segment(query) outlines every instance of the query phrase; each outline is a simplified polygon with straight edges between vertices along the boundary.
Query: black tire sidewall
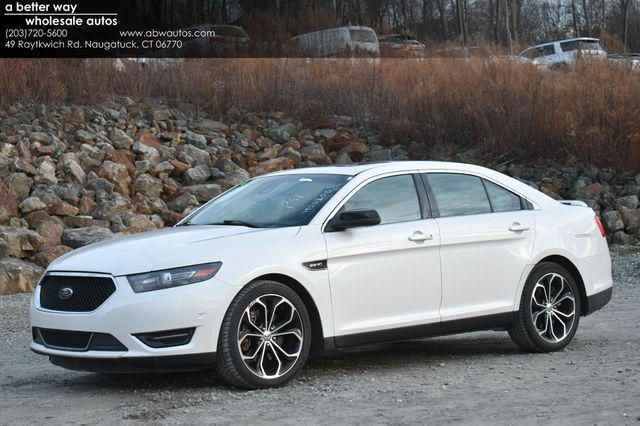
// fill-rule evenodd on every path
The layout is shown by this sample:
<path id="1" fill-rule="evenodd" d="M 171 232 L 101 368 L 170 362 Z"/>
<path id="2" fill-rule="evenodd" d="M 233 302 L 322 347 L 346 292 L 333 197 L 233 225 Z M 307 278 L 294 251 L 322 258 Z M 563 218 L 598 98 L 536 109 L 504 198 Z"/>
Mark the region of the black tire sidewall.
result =
<path id="1" fill-rule="evenodd" d="M 556 351 L 566 347 L 572 340 L 577 330 L 581 313 L 581 302 L 579 289 L 572 275 L 566 269 L 559 265 L 551 263 L 542 263 L 534 268 L 527 280 L 523 293 L 521 308 L 524 312 L 525 320 L 525 325 L 529 335 L 535 345 L 545 352 Z M 549 273 L 555 273 L 562 276 L 570 286 L 574 296 L 575 302 L 575 317 L 570 332 L 562 341 L 555 343 L 548 342 L 540 336 L 533 322 L 531 306 L 531 299 L 534 288 L 538 280 Z"/>
<path id="2" fill-rule="evenodd" d="M 258 388 L 277 387 L 286 383 L 296 376 L 307 360 L 311 345 L 311 321 L 305 305 L 301 298 L 290 288 L 278 282 L 272 281 L 258 281 L 251 284 L 247 291 L 241 291 L 233 310 L 227 313 L 230 317 L 230 331 L 227 338 L 232 339 L 229 344 L 231 359 L 236 369 L 243 379 L 253 387 Z M 276 379 L 263 379 L 257 376 L 248 369 L 242 360 L 236 338 L 239 323 L 245 310 L 250 303 L 259 297 L 267 294 L 277 294 L 286 298 L 294 305 L 300 315 L 302 322 L 304 339 L 300 355 L 295 365 L 284 375 Z"/>

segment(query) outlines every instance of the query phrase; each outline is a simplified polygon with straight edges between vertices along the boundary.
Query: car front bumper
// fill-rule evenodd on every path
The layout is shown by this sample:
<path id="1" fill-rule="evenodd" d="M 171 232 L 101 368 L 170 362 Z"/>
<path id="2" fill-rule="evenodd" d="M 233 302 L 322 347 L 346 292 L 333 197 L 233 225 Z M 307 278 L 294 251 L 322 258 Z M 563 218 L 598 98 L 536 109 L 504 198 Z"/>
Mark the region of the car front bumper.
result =
<path id="1" fill-rule="evenodd" d="M 119 365 L 111 361 L 121 359 L 120 365 L 131 366 L 141 365 L 140 359 L 147 358 L 146 364 L 159 366 L 163 364 L 177 366 L 181 358 L 191 364 L 193 356 L 200 356 L 200 360 L 214 359 L 220 327 L 228 306 L 238 289 L 215 277 L 206 281 L 174 288 L 140 293 L 134 293 L 125 277 L 112 277 L 117 290 L 93 312 L 63 312 L 43 309 L 40 304 L 40 285 L 36 288 L 30 309 L 30 321 L 32 327 L 52 330 L 110 334 L 125 346 L 127 350 L 83 350 L 56 347 L 46 342 L 31 341 L 31 349 L 40 354 L 49 355 L 53 363 L 70 368 L 71 363 L 61 361 L 104 360 L 104 365 Z M 193 333 L 188 343 L 169 347 L 150 347 L 134 335 L 177 329 L 193 329 Z M 79 368 L 74 369 L 98 371 L 98 368 Z M 97 363 L 87 362 L 83 364 L 89 366 Z M 103 277 L 110 275 L 96 274 Z"/>

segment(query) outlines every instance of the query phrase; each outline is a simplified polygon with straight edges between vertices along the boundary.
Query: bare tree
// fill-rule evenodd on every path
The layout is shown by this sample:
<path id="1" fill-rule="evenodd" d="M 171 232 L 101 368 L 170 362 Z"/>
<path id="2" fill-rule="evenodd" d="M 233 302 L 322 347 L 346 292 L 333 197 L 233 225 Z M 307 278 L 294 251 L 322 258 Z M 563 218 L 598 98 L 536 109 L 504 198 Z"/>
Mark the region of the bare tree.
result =
<path id="1" fill-rule="evenodd" d="M 592 33 L 590 19 L 587 6 L 587 0 L 582 0 L 582 7 L 585 20 L 586 30 L 587 30 L 587 34 L 590 38 L 592 35 Z"/>

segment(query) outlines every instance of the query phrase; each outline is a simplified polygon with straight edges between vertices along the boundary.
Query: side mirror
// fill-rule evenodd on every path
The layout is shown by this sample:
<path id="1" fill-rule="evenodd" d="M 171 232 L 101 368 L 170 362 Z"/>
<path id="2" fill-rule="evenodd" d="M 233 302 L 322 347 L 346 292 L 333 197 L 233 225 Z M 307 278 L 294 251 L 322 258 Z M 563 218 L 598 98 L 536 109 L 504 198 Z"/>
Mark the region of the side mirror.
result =
<path id="1" fill-rule="evenodd" d="M 328 231 L 332 232 L 335 231 L 342 231 L 353 228 L 377 225 L 381 223 L 381 218 L 376 210 L 358 210 L 356 211 L 344 211 L 335 216 L 328 224 Z"/>

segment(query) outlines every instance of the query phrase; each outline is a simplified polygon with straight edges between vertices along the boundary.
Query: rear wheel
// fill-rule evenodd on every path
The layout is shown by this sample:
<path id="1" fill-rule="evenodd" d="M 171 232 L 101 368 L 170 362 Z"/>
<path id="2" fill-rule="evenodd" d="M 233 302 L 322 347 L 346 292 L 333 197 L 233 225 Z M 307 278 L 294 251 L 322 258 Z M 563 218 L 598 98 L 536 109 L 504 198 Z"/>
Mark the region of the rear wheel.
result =
<path id="1" fill-rule="evenodd" d="M 523 290 L 517 320 L 509 331 L 510 336 L 514 342 L 524 350 L 535 352 L 547 352 L 560 350 L 567 346 L 573 338 L 577 330 L 580 316 L 580 296 L 577 285 L 570 273 L 560 266 L 553 263 L 541 263 L 534 268 L 527 281 Z"/>
<path id="2" fill-rule="evenodd" d="M 275 281 L 260 280 L 249 284 L 239 292 L 231 304 L 224 318 L 219 338 L 217 363 L 217 369 L 221 377 L 230 385 L 248 389 L 275 387 L 285 384 L 296 376 L 308 358 L 311 342 L 311 326 L 307 309 L 298 295 L 288 287 Z"/>

